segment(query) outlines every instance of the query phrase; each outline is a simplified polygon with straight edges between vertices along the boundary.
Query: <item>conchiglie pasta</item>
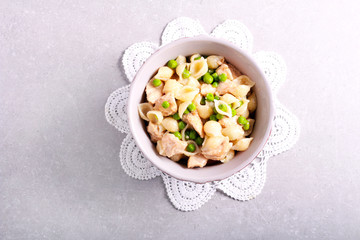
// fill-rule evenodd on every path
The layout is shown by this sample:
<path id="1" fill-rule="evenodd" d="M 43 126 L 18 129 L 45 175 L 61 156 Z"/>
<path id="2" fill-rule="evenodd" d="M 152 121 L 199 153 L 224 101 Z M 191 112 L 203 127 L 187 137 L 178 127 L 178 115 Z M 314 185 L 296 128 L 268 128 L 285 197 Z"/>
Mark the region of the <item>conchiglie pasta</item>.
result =
<path id="1" fill-rule="evenodd" d="M 186 84 L 182 82 L 184 80 L 182 76 L 182 72 L 183 73 L 185 69 L 187 69 L 188 64 L 186 63 L 181 63 L 183 64 L 179 64 L 176 68 L 176 74 L 177 74 L 179 78 L 179 82 L 183 84 Z"/>
<path id="2" fill-rule="evenodd" d="M 163 116 L 161 112 L 160 111 L 156 111 L 152 110 L 152 111 L 147 112 L 147 116 L 149 120 L 150 121 L 155 124 L 160 124 L 162 122 L 163 118 Z"/>
<path id="3" fill-rule="evenodd" d="M 217 112 L 230 118 L 232 117 L 232 111 L 230 106 L 225 102 L 221 100 L 214 100 L 215 104 L 215 108 Z M 219 106 L 221 105 L 225 105 L 226 107 L 226 111 L 222 111 Z"/>
<path id="4" fill-rule="evenodd" d="M 240 139 L 237 141 L 235 143 L 232 147 L 233 150 L 240 151 L 244 151 L 248 149 L 251 142 L 252 142 L 253 138 L 252 137 L 250 138 L 244 138 Z"/>
<path id="5" fill-rule="evenodd" d="M 193 61 L 190 65 L 190 70 L 191 76 L 195 78 L 196 79 L 200 78 L 202 76 L 208 71 L 208 67 L 207 63 L 205 59 L 201 58 L 201 59 Z"/>
<path id="6" fill-rule="evenodd" d="M 171 117 L 166 117 L 168 118 L 163 119 L 161 123 L 161 124 L 167 131 L 171 132 L 175 132 L 179 131 L 178 123 L 175 119 Z"/>
<path id="7" fill-rule="evenodd" d="M 206 135 L 211 137 L 222 136 L 222 129 L 221 124 L 215 121 L 209 121 L 205 123 L 204 127 L 204 131 Z"/>
<path id="8" fill-rule="evenodd" d="M 210 55 L 212 56 L 210 56 L 205 60 L 207 60 L 208 68 L 212 69 L 216 69 L 217 68 L 223 63 L 224 63 L 225 58 L 222 56 Z"/>
<path id="9" fill-rule="evenodd" d="M 249 100 L 245 99 L 247 98 L 243 98 L 238 102 L 235 102 L 237 106 L 238 103 L 240 104 L 242 104 L 238 107 L 235 106 L 234 110 L 235 109 L 238 116 L 242 115 L 243 116 L 244 116 L 247 110 L 248 106 Z M 234 105 L 233 106 L 234 108 Z"/>
<path id="10" fill-rule="evenodd" d="M 245 75 L 242 75 L 233 80 L 235 81 L 240 85 L 246 85 L 250 87 L 250 88 L 254 86 L 255 84 L 256 83 L 252 81 L 249 77 Z"/>
<path id="11" fill-rule="evenodd" d="M 176 58 L 176 63 L 177 61 L 178 65 L 186 63 L 186 57 L 181 55 L 180 55 Z"/>
<path id="12" fill-rule="evenodd" d="M 249 96 L 248 100 L 249 98 L 248 109 L 250 113 L 251 113 L 255 111 L 257 107 L 257 101 L 255 92 L 254 92 Z"/>
<path id="13" fill-rule="evenodd" d="M 165 80 L 165 81 L 171 78 L 171 77 L 174 73 L 174 70 L 168 67 L 160 67 L 157 73 L 154 77 L 155 78 L 163 80 Z"/>
<path id="14" fill-rule="evenodd" d="M 232 94 L 228 94 L 228 93 L 220 97 L 220 101 L 221 100 L 227 103 L 227 104 L 231 104 L 235 102 L 238 102 L 238 99 L 234 96 Z"/>
<path id="15" fill-rule="evenodd" d="M 196 106 L 196 108 L 200 117 L 200 118 L 204 119 L 208 119 L 213 113 L 213 106 L 212 102 L 205 101 L 205 105 L 201 105 L 201 101 L 202 97 L 200 94 L 197 94 L 193 101 Z"/>
<path id="16" fill-rule="evenodd" d="M 182 86 L 184 87 L 180 88 L 175 98 L 182 101 L 192 101 L 199 92 L 199 89 L 191 86 Z"/>
<path id="17" fill-rule="evenodd" d="M 191 101 L 188 101 L 184 102 L 180 104 L 179 103 L 178 113 L 180 118 L 182 118 L 183 115 L 189 105 L 190 103 L 191 105 Z"/>
<path id="18" fill-rule="evenodd" d="M 168 93 L 173 93 L 175 97 L 176 96 L 178 92 L 183 86 L 182 84 L 181 84 L 177 81 L 173 79 L 168 79 L 170 80 L 166 81 L 163 89 L 163 93 L 167 94 Z"/>
<path id="19" fill-rule="evenodd" d="M 238 98 L 245 98 L 247 94 L 250 90 L 250 86 L 244 85 L 238 85 L 233 88 L 231 92 L 234 93 L 232 94 Z"/>
<path id="20" fill-rule="evenodd" d="M 150 121 L 148 117 L 147 118 L 147 113 L 153 109 L 152 104 L 148 103 L 142 103 L 138 105 L 138 111 L 140 116 L 143 120 Z"/>
<path id="21" fill-rule="evenodd" d="M 190 62 L 196 61 L 195 60 L 195 58 L 201 57 L 201 55 L 197 53 L 195 54 L 193 54 L 190 58 Z"/>
<path id="22" fill-rule="evenodd" d="M 230 150 L 226 156 L 223 160 L 221 160 L 222 163 L 226 163 L 233 159 L 235 155 L 235 151 L 234 150 Z"/>
<path id="23" fill-rule="evenodd" d="M 225 136 L 229 137 L 230 141 L 233 141 L 238 139 L 243 138 L 244 132 L 244 131 L 241 126 L 237 124 L 234 124 L 230 126 L 222 129 L 221 133 Z"/>
<path id="24" fill-rule="evenodd" d="M 200 86 L 200 84 L 198 80 L 191 76 L 188 78 L 188 80 L 186 84 L 188 86 L 194 87 L 195 88 L 199 88 Z"/>

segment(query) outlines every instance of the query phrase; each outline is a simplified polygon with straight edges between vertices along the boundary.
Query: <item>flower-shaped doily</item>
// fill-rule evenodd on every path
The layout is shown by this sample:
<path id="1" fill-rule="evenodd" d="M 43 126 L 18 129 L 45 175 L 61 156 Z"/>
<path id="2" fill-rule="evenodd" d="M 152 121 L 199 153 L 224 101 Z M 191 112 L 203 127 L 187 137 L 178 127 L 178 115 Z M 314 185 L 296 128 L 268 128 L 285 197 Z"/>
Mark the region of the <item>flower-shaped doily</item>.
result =
<path id="1" fill-rule="evenodd" d="M 133 178 L 141 180 L 149 180 L 158 176 L 162 177 L 169 197 L 175 208 L 184 211 L 196 210 L 210 199 L 217 189 L 234 199 L 244 201 L 255 198 L 261 191 L 266 181 L 266 164 L 268 159 L 289 149 L 296 143 L 299 135 L 299 124 L 297 118 L 282 105 L 276 98 L 276 93 L 286 77 L 286 64 L 277 53 L 264 51 L 252 53 L 253 37 L 247 27 L 237 20 L 227 20 L 215 28 L 210 35 L 216 38 L 223 38 L 235 44 L 252 55 L 264 72 L 272 88 L 275 98 L 276 115 L 271 135 L 267 143 L 261 152 L 253 162 L 241 171 L 224 180 L 201 184 L 178 180 L 160 171 L 145 157 L 137 146 L 128 128 L 126 108 L 130 84 L 115 91 L 110 95 L 105 106 L 105 115 L 108 122 L 121 132 L 127 134 L 121 145 L 120 152 L 120 162 L 125 172 Z M 159 48 L 158 44 L 149 42 L 140 42 L 132 45 L 125 51 L 122 61 L 125 73 L 130 83 L 133 79 L 136 73 L 147 58 Z M 191 37 L 202 34 L 206 34 L 199 21 L 183 17 L 171 21 L 166 27 L 161 38 L 161 46 L 183 37 Z"/>

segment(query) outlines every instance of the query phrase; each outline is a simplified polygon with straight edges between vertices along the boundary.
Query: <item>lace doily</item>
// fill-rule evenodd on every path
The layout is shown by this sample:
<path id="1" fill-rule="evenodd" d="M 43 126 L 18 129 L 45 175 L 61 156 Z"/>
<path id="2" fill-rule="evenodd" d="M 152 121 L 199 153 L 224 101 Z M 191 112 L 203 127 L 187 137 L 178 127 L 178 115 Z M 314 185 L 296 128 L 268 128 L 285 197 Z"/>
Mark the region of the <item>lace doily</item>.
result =
<path id="1" fill-rule="evenodd" d="M 168 196 L 175 208 L 182 211 L 189 211 L 196 210 L 209 200 L 218 189 L 235 200 L 246 201 L 254 198 L 261 192 L 266 180 L 266 164 L 268 159 L 289 149 L 295 144 L 299 136 L 299 124 L 297 118 L 282 105 L 276 98 L 276 94 L 281 84 L 286 80 L 286 64 L 277 53 L 261 51 L 253 54 L 253 56 L 264 72 L 271 86 L 275 98 L 276 114 L 271 135 L 266 145 L 256 159 L 244 169 L 226 179 L 209 183 L 199 184 L 178 180 L 160 171 L 150 161 L 145 158 L 136 144 L 128 128 L 126 113 L 126 107 L 130 84 L 118 89 L 110 95 L 105 106 L 105 115 L 108 122 L 121 132 L 127 134 L 120 147 L 120 162 L 125 172 L 133 178 L 141 180 L 149 180 L 160 175 L 164 182 Z M 230 41 L 251 54 L 253 41 L 253 36 L 246 26 L 236 20 L 228 20 L 214 28 L 210 35 L 214 37 L 220 37 Z M 158 48 L 157 44 L 149 42 L 140 42 L 132 45 L 125 51 L 122 61 L 128 81 L 132 81 L 137 71 L 148 57 Z M 161 46 L 183 37 L 190 37 L 206 33 L 199 22 L 190 18 L 180 17 L 170 22 L 163 32 L 161 39 Z"/>

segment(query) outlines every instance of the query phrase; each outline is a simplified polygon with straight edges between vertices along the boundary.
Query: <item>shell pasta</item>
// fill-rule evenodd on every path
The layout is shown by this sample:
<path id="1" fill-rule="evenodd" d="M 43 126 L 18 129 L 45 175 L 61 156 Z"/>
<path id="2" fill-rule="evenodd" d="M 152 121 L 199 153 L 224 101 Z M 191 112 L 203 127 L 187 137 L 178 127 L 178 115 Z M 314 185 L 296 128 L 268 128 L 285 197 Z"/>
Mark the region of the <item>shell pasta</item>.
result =
<path id="1" fill-rule="evenodd" d="M 202 167 L 216 163 L 223 164 L 231 161 L 238 152 L 247 151 L 253 139 L 251 135 L 255 124 L 254 118 L 257 105 L 256 95 L 253 89 L 255 82 L 226 61 L 225 57 L 216 55 L 203 56 L 197 52 L 192 55 L 187 57 L 180 55 L 176 58 L 168 61 L 166 65 L 159 68 L 154 77 L 149 80 L 145 90 L 146 101 L 138 105 L 139 116 L 146 122 L 146 129 L 159 154 L 177 162 L 183 163 L 189 168 Z"/>

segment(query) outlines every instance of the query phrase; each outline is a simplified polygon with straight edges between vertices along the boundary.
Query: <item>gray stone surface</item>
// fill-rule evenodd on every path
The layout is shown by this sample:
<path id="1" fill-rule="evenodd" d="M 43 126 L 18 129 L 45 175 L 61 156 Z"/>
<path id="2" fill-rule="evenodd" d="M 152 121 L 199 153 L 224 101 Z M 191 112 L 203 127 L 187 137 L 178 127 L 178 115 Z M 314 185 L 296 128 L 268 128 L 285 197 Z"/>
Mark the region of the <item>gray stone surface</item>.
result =
<path id="1" fill-rule="evenodd" d="M 263 239 L 360 239 L 360 191 L 359 124 L 360 58 L 359 1 L 277 1 L 172 1 L 87 1 L 83 0 L 69 1 L 0 1 L 0 239 Z M 280 90 L 279 99 L 299 117 L 302 127 L 300 140 L 293 149 L 270 160 L 268 167 L 267 181 L 262 193 L 254 200 L 247 202 L 237 202 L 217 192 L 211 201 L 195 212 L 185 213 L 175 210 L 167 198 L 161 178 L 150 181 L 138 181 L 129 177 L 122 171 L 118 158 L 119 146 L 124 136 L 107 123 L 104 116 L 104 105 L 109 93 L 127 83 L 119 67 L 119 60 L 125 48 L 133 43 L 144 40 L 157 42 L 166 23 L 178 16 L 198 17 L 207 32 L 219 23 L 228 18 L 238 19 L 245 23 L 254 35 L 254 50 L 272 50 L 282 54 L 288 65 L 287 81 Z"/>

